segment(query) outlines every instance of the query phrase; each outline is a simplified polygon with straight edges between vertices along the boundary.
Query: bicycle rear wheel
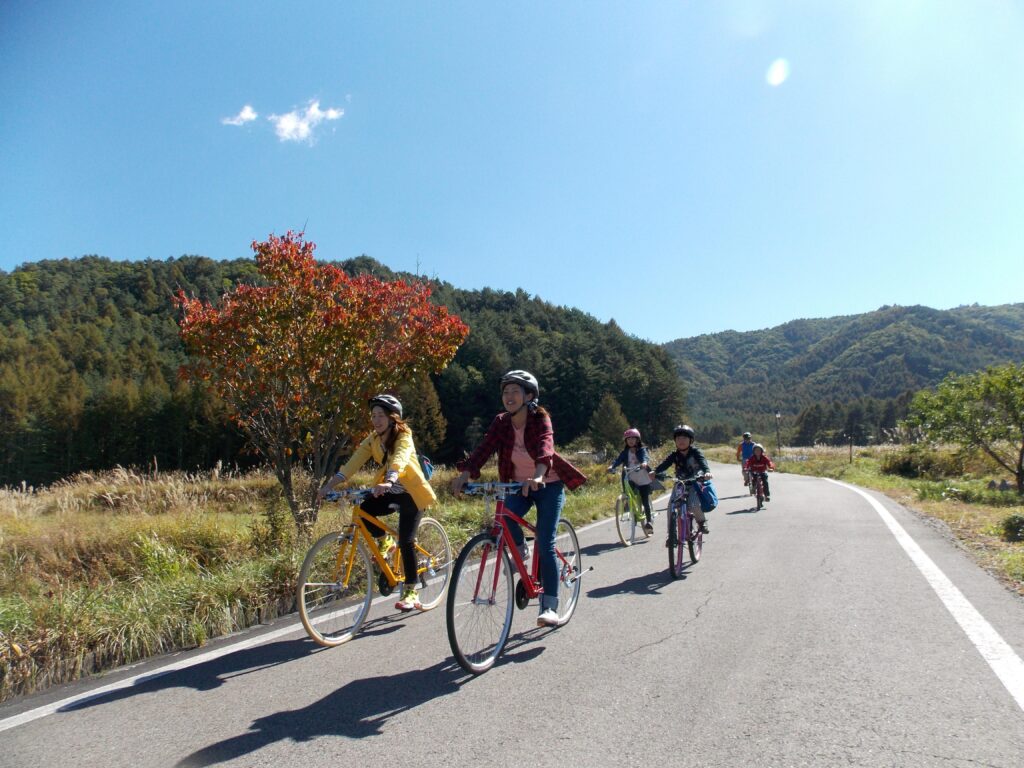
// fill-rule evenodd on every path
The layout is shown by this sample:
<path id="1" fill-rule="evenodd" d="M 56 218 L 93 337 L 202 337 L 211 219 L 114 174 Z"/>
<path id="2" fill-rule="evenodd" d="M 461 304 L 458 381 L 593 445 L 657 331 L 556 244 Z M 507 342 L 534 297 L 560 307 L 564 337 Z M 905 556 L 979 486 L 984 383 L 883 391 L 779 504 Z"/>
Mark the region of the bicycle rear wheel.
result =
<path id="1" fill-rule="evenodd" d="M 617 532 L 621 542 L 626 546 L 631 546 L 635 536 L 636 522 L 631 505 L 627 494 L 620 494 L 617 498 L 615 503 L 616 523 Z"/>
<path id="2" fill-rule="evenodd" d="M 362 541 L 357 541 L 335 531 L 319 539 L 308 552 L 301 567 L 298 582 L 298 602 L 301 621 L 311 638 L 320 645 L 332 647 L 348 641 L 359 630 L 369 611 L 372 595 L 373 572 L 370 557 Z"/>
<path id="3" fill-rule="evenodd" d="M 559 570 L 558 605 L 559 626 L 566 624 L 571 618 L 576 608 L 581 587 L 580 576 L 582 572 L 579 542 L 573 526 L 566 519 L 560 519 L 556 528 L 555 544 L 557 563 Z"/>
<path id="4" fill-rule="evenodd" d="M 491 668 L 506 644 L 511 626 L 514 607 L 514 598 L 512 564 L 507 553 L 496 545 L 490 534 L 482 532 L 467 543 L 456 560 L 448 593 L 446 609 L 446 619 L 449 644 L 459 665 L 471 674 L 479 674 Z"/>
<path id="5" fill-rule="evenodd" d="M 417 529 L 417 579 L 419 598 L 423 610 L 429 610 L 438 605 L 443 596 L 451 574 L 453 563 L 451 547 L 446 533 L 438 521 L 428 517 L 423 517 Z"/>

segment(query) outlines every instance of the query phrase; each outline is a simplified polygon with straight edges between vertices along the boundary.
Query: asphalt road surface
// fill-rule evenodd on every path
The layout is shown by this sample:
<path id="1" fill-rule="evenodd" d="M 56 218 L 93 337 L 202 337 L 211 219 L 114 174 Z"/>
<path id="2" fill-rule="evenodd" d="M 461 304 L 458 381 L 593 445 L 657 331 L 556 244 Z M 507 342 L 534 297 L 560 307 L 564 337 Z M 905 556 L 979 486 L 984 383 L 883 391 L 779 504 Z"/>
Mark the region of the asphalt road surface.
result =
<path id="1" fill-rule="evenodd" d="M 336 649 L 322 649 L 310 642 L 294 618 L 198 649 L 0 707 L 0 766 L 379 766 L 1001 766 L 1024 767 L 1024 603 L 976 566 L 940 530 L 881 496 L 812 477 L 772 475 L 773 501 L 759 513 L 741 486 L 737 466 L 715 466 L 721 505 L 710 517 L 703 558 L 678 582 L 668 578 L 664 514 L 653 537 L 628 548 L 620 546 L 611 521 L 585 528 L 580 535 L 585 567 L 591 564 L 572 623 L 553 631 L 535 628 L 536 604 L 517 612 L 510 642 L 494 669 L 475 678 L 454 664 L 447 641 L 443 609 L 404 617 L 392 609 L 393 598 L 376 606 L 360 637 Z M 168 664 L 192 664 L 167 673 Z"/>

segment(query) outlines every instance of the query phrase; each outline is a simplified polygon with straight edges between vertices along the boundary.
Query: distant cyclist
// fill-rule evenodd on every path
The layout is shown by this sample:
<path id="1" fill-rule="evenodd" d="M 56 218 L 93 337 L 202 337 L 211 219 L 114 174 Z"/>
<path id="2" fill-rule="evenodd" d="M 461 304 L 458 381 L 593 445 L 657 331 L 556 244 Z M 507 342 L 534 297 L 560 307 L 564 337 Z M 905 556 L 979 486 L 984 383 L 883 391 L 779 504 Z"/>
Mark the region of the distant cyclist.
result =
<path id="1" fill-rule="evenodd" d="M 752 455 L 744 464 L 744 468 L 750 472 L 764 473 L 763 481 L 764 487 L 765 501 L 770 501 L 770 493 L 767 472 L 774 471 L 775 465 L 764 451 L 764 447 L 760 443 L 755 443 Z"/>
<path id="2" fill-rule="evenodd" d="M 451 483 L 453 493 L 459 494 L 467 480 L 479 477 L 481 469 L 493 453 L 498 453 L 498 474 L 501 482 L 523 482 L 522 494 L 506 496 L 503 504 L 512 512 L 524 518 L 533 505 L 537 506 L 536 541 L 543 590 L 537 626 L 558 626 L 558 599 L 559 573 L 555 549 L 555 533 L 565 499 L 565 488 L 574 489 L 586 481 L 586 476 L 555 452 L 552 423 L 548 412 L 538 404 L 539 386 L 537 379 L 527 371 L 511 370 L 500 379 L 501 397 L 505 411 L 496 416 L 473 454 L 458 465 L 462 471 Z M 522 527 L 512 522 L 509 529 L 525 560 L 526 546 Z"/>
<path id="3" fill-rule="evenodd" d="M 640 468 L 627 474 L 627 479 L 631 487 L 637 491 L 641 499 L 645 516 L 643 527 L 645 534 L 649 536 L 653 534 L 652 510 L 650 501 L 651 487 L 651 479 L 649 473 L 649 458 L 647 448 L 642 444 L 641 434 L 638 429 L 630 428 L 624 432 L 625 447 L 608 469 L 611 473 L 618 465 L 623 464 L 629 469 Z"/>
<path id="4" fill-rule="evenodd" d="M 737 445 L 736 452 L 736 458 L 741 464 L 741 470 L 745 486 L 749 483 L 748 473 L 745 464 L 753 454 L 754 443 L 750 432 L 744 432 L 742 436 L 742 441 Z"/>
<path id="5" fill-rule="evenodd" d="M 711 478 L 710 468 L 706 458 L 701 450 L 694 445 L 695 435 L 693 428 L 687 425 L 679 425 L 674 428 L 673 433 L 676 449 L 655 468 L 655 473 L 664 472 L 670 466 L 674 465 L 677 478 L 689 478 L 700 472 L 704 472 L 707 479 Z M 704 511 L 698 506 L 695 511 L 695 515 L 703 533 L 709 534 Z"/>
<path id="6" fill-rule="evenodd" d="M 424 509 L 436 501 L 436 495 L 423 475 L 414 445 L 411 431 L 402 418 L 403 411 L 400 401 L 391 395 L 379 394 L 368 401 L 372 431 L 358 446 L 349 460 L 318 492 L 321 498 L 336 486 L 343 483 L 371 458 L 380 466 L 370 496 L 359 505 L 363 511 L 375 517 L 391 513 L 391 505 L 397 505 L 399 513 L 398 535 L 405 583 L 401 598 L 394 607 L 405 612 L 422 609 L 417 590 L 416 532 Z M 378 541 L 378 547 L 385 556 L 395 541 L 382 529 L 367 522 L 367 528 Z"/>

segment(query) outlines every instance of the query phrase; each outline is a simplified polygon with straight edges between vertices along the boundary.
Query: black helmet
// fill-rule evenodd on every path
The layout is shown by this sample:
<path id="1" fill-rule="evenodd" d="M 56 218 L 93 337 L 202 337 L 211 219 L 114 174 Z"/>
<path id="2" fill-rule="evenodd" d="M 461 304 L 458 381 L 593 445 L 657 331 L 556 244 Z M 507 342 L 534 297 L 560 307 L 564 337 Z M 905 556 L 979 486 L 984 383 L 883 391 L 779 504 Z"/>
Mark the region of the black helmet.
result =
<path id="1" fill-rule="evenodd" d="M 397 414 L 400 419 L 403 414 L 402 405 L 398 399 L 392 395 L 380 394 L 369 399 L 368 404 L 371 409 L 375 406 L 379 406 L 386 411 Z"/>
<path id="2" fill-rule="evenodd" d="M 516 383 L 522 386 L 525 391 L 533 394 L 535 400 L 539 398 L 539 384 L 536 378 L 529 372 L 522 370 L 511 370 L 502 376 L 500 386 L 502 390 L 507 383 Z"/>
<path id="3" fill-rule="evenodd" d="M 673 431 L 673 438 L 683 435 L 690 437 L 691 442 L 695 440 L 695 432 L 693 428 L 688 425 L 677 425 Z"/>
<path id="4" fill-rule="evenodd" d="M 749 432 L 744 432 L 741 436 L 745 439 L 750 439 L 751 437 L 751 433 Z"/>

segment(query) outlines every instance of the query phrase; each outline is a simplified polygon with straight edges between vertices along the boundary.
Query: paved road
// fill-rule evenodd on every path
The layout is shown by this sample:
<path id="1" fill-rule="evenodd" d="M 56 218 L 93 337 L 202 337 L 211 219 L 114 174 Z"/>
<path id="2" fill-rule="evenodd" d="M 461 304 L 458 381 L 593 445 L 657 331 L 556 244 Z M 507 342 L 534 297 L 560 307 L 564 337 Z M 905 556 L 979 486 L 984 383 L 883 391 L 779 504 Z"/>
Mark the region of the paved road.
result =
<path id="1" fill-rule="evenodd" d="M 680 581 L 668 580 L 662 515 L 654 538 L 627 549 L 618 544 L 612 524 L 598 524 L 581 534 L 586 563 L 597 569 L 585 578 L 580 605 L 570 625 L 554 631 L 534 628 L 535 608 L 517 614 L 514 636 L 497 667 L 474 679 L 451 661 L 441 610 L 407 617 L 379 608 L 360 639 L 336 649 L 319 649 L 304 638 L 301 628 L 268 641 L 17 725 L 10 718 L 118 678 L 72 686 L 0 710 L 0 766 L 317 766 L 326 765 L 579 766 L 1024 766 L 1024 697 L 1014 698 L 1015 672 L 1024 653 L 1024 604 L 974 565 L 939 531 L 886 499 L 870 494 L 981 615 L 1009 652 L 989 664 L 870 501 L 847 487 L 814 478 L 774 475 L 772 504 L 759 513 L 742 494 L 737 467 L 717 467 L 721 506 L 713 513 L 704 558 Z"/>

